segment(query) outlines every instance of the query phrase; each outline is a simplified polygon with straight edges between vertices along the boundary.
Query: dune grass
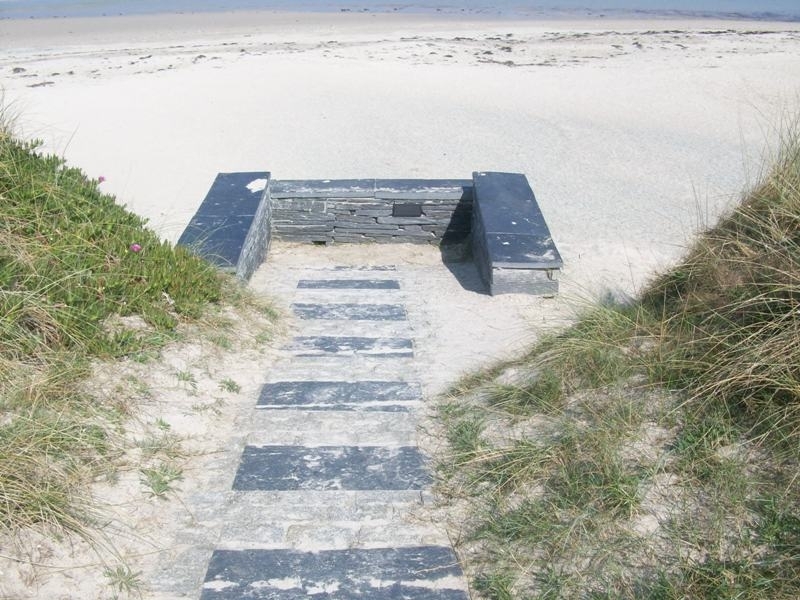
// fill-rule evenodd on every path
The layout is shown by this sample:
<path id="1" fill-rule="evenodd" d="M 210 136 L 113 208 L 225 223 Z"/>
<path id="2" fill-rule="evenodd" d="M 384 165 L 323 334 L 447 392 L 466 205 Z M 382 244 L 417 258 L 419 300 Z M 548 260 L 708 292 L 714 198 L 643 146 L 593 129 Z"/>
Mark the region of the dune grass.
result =
<path id="1" fill-rule="evenodd" d="M 437 411 L 450 445 L 440 460 L 441 490 L 458 511 L 460 551 L 478 596 L 497 600 L 515 598 L 800 598 L 800 136 L 796 129 L 787 135 L 774 167 L 728 216 L 697 238 L 684 260 L 654 281 L 635 301 L 623 306 L 602 304 L 588 310 L 572 328 L 542 341 L 522 360 L 493 368 L 456 386 Z"/>
<path id="2" fill-rule="evenodd" d="M 145 360 L 153 357 L 163 345 L 176 337 L 177 324 L 201 317 L 208 306 L 238 294 L 234 281 L 182 248 L 174 248 L 145 227 L 144 221 L 115 203 L 113 198 L 99 191 L 98 181 L 87 178 L 80 170 L 68 167 L 61 158 L 39 154 L 36 144 L 18 141 L 6 127 L 0 127 L 0 529 L 11 533 L 30 526 L 87 535 L 95 514 L 86 490 L 91 480 L 112 469 L 120 446 L 116 441 L 131 408 L 124 397 L 101 401 L 84 386 L 93 362 L 128 357 Z M 173 473 L 142 473 L 159 484 L 177 476 Z"/>

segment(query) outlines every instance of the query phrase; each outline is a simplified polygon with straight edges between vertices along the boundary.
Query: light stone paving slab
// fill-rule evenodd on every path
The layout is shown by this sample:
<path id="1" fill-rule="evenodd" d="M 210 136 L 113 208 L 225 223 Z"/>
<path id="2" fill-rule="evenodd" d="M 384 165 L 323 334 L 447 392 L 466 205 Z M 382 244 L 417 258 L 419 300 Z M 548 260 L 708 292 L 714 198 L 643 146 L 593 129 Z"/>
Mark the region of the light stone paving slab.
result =
<path id="1" fill-rule="evenodd" d="M 404 412 L 381 412 L 375 411 L 360 413 L 355 420 L 353 413 L 334 407 L 334 410 L 305 411 L 288 409 L 280 411 L 260 410 L 253 415 L 252 425 L 254 430 L 246 436 L 247 445 L 301 445 L 306 447 L 323 446 L 351 446 L 380 445 L 386 447 L 400 447 L 417 445 L 417 416 Z"/>
<path id="2" fill-rule="evenodd" d="M 305 378 L 310 380 L 319 379 L 328 379 L 345 376 L 349 378 L 360 377 L 366 380 L 394 380 L 417 381 L 416 366 L 413 356 L 393 358 L 389 360 L 362 355 L 357 355 L 345 358 L 339 357 L 318 356 L 310 357 L 292 357 L 291 362 L 282 363 L 279 371 L 274 369 L 265 374 L 265 382 L 292 381 Z"/>
<path id="3" fill-rule="evenodd" d="M 411 329 L 407 321 L 396 321 L 338 320 L 317 319 L 313 320 L 302 320 L 302 325 L 297 325 L 293 329 L 297 334 L 303 337 L 338 337 L 381 338 L 386 339 L 397 338 L 411 339 Z"/>

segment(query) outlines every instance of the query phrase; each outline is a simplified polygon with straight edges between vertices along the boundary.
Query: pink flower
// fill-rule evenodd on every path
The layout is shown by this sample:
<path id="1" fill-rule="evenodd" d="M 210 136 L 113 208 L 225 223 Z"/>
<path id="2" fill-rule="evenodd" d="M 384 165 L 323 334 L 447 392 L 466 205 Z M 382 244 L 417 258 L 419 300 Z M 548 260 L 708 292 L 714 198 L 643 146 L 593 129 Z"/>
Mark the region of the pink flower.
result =
<path id="1" fill-rule="evenodd" d="M 138 243 L 134 243 L 130 245 L 129 250 L 134 253 L 139 253 L 142 249 L 141 245 L 138 244 Z"/>
<path id="2" fill-rule="evenodd" d="M 102 175 L 98 177 L 98 182 L 101 183 L 102 183 L 107 179 Z"/>

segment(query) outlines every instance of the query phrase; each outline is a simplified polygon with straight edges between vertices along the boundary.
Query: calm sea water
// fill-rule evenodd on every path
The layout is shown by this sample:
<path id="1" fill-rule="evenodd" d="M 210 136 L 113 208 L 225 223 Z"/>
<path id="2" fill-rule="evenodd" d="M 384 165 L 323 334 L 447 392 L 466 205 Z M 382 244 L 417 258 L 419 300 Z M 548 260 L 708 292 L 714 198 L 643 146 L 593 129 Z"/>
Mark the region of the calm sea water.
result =
<path id="1" fill-rule="evenodd" d="M 660 15 L 677 13 L 682 15 L 743 17 L 753 19 L 777 19 L 800 21 L 800 0 L 537 0 L 528 1 L 522 0 L 463 0 L 459 2 L 444 0 L 399 0 L 394 2 L 383 0 L 232 0 L 228 1 L 216 0 L 0 0 L 0 18 L 10 19 L 116 15 L 263 9 L 270 10 L 339 12 L 344 11 L 459 13 L 516 16 L 553 14 L 553 15 L 648 14 Z"/>

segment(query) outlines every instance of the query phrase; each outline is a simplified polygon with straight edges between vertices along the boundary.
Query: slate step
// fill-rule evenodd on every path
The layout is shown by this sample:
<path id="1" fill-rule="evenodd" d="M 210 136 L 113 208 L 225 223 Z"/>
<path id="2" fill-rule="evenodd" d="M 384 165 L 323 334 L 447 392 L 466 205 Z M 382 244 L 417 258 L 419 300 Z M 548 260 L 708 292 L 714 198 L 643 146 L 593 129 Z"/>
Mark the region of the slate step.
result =
<path id="1" fill-rule="evenodd" d="M 408 410 L 409 404 L 422 401 L 420 384 L 397 381 L 282 381 L 265 384 L 261 389 L 257 405 L 259 408 L 321 410 L 367 410 L 400 411 Z"/>
<path id="2" fill-rule="evenodd" d="M 267 599 L 274 600 L 294 600 L 303 597 L 337 600 L 363 599 L 378 600 L 400 599 L 413 600 L 467 600 L 468 596 L 463 586 L 463 573 L 451 549 L 443 546 L 420 546 L 400 548 L 326 550 L 318 552 L 301 552 L 290 550 L 216 550 L 212 556 L 203 586 L 201 600 Z"/>
<path id="3" fill-rule="evenodd" d="M 407 317 L 404 307 L 399 304 L 368 304 L 350 303 L 328 304 L 302 303 L 293 303 L 292 308 L 295 315 L 302 319 L 347 320 L 388 321 L 406 321 Z"/>
<path id="4" fill-rule="evenodd" d="M 302 279 L 298 281 L 297 289 L 329 289 L 333 290 L 340 289 L 361 289 L 365 290 L 386 289 L 400 289 L 399 281 L 391 279 Z"/>
<path id="5" fill-rule="evenodd" d="M 418 439 L 418 423 L 415 415 L 407 411 L 360 411 L 356 418 L 353 411 L 331 410 L 318 410 L 314 411 L 290 409 L 282 410 L 258 410 L 253 413 L 248 424 L 251 431 L 245 438 L 248 445 L 359 446 L 375 445 L 382 446 L 414 446 Z"/>
<path id="6" fill-rule="evenodd" d="M 368 356 L 375 358 L 413 357 L 413 343 L 411 339 L 394 337 L 382 338 L 351 336 L 297 336 L 284 348 L 299 357 L 333 356 L 344 357 L 358 355 Z"/>
<path id="7" fill-rule="evenodd" d="M 302 490 L 421 490 L 430 486 L 432 479 L 426 467 L 424 458 L 417 447 L 349 446 L 246 446 L 233 484 L 233 490 L 272 490 L 279 491 Z"/>

